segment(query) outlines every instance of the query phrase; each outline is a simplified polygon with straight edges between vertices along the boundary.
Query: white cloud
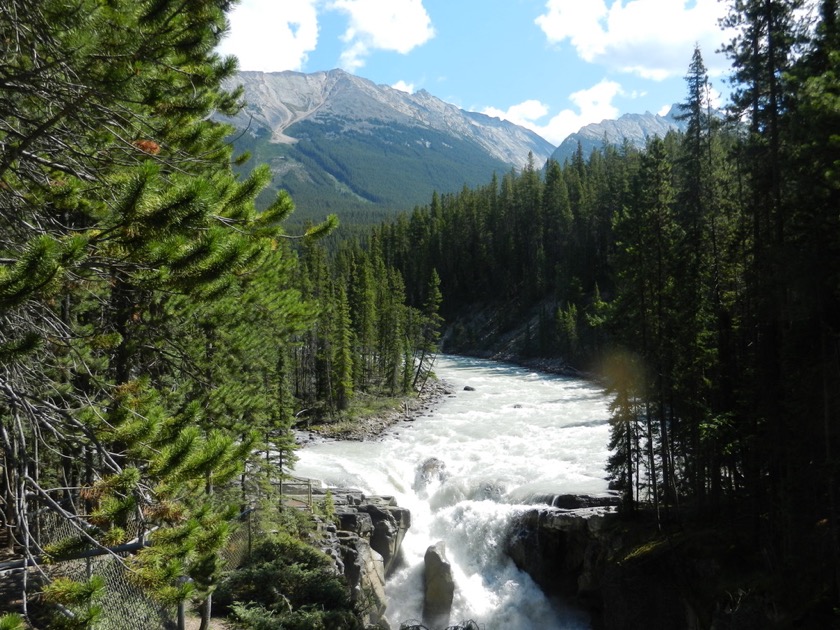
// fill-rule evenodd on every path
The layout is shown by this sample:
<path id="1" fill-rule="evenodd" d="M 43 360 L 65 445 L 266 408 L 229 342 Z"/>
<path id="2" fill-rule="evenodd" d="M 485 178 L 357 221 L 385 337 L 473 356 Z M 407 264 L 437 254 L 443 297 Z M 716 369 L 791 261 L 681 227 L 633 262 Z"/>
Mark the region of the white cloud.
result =
<path id="1" fill-rule="evenodd" d="M 318 39 L 318 17 L 316 7 L 318 0 L 243 0 L 228 16 L 231 26 L 230 32 L 219 47 L 219 53 L 237 55 L 241 70 L 279 71 L 284 70 L 302 70 L 309 53 L 315 49 Z"/>
<path id="2" fill-rule="evenodd" d="M 513 105 L 507 110 L 502 110 L 492 107 L 485 108 L 482 113 L 493 117 L 497 117 L 514 123 L 515 124 L 531 128 L 537 120 L 541 119 L 549 113 L 548 106 L 537 100 L 528 100 L 519 104 Z"/>
<path id="3" fill-rule="evenodd" d="M 584 60 L 592 61 L 595 56 L 603 52 L 605 36 L 602 26 L 602 22 L 607 13 L 607 8 L 603 0 L 549 0 L 546 5 L 547 13 L 538 17 L 535 22 L 543 31 L 551 42 L 559 43 L 568 38 L 579 54 Z"/>
<path id="4" fill-rule="evenodd" d="M 706 96 L 711 107 L 715 109 L 722 110 L 725 104 L 723 96 L 721 92 L 714 88 L 715 87 L 710 86 L 708 92 Z"/>
<path id="5" fill-rule="evenodd" d="M 724 57 L 715 53 L 726 37 L 718 25 L 718 19 L 725 15 L 727 4 L 714 0 L 612 0 L 608 3 L 603 0 L 547 0 L 545 13 L 535 20 L 550 42 L 560 44 L 568 39 L 581 59 L 657 81 L 685 75 L 695 44 L 699 44 L 712 76 L 724 73 L 728 66 Z"/>
<path id="6" fill-rule="evenodd" d="M 407 83 L 403 80 L 399 80 L 399 81 L 392 85 L 394 89 L 398 90 L 412 94 L 415 92 L 415 85 L 411 83 Z"/>
<path id="7" fill-rule="evenodd" d="M 614 81 L 603 80 L 590 88 L 573 93 L 569 98 L 578 110 L 571 109 L 562 110 L 544 123 L 539 122 L 549 114 L 549 108 L 538 100 L 529 100 L 513 106 L 506 111 L 490 107 L 484 109 L 482 113 L 504 119 L 534 131 L 550 142 L 556 145 L 563 141 L 567 136 L 579 130 L 584 125 L 618 117 L 619 111 L 612 103 L 614 98 L 623 93 L 620 85 Z"/>
<path id="8" fill-rule="evenodd" d="M 429 16 L 421 0 L 334 0 L 329 6 L 333 9 L 342 11 L 348 14 L 350 23 L 342 39 L 348 45 L 341 56 L 341 64 L 344 69 L 353 72 L 364 66 L 367 56 L 375 50 L 391 51 L 405 54 L 434 37 L 434 30 Z"/>

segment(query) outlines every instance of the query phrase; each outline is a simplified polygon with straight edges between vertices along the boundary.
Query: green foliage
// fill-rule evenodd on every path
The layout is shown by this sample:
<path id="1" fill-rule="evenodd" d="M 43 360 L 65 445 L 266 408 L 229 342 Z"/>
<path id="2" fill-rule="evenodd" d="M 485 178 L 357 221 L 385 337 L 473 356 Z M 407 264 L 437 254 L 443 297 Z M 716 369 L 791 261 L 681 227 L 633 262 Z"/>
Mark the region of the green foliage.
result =
<path id="1" fill-rule="evenodd" d="M 22 617 L 18 614 L 8 613 L 0 616 L 0 630 L 25 630 L 25 623 Z"/>
<path id="2" fill-rule="evenodd" d="M 347 612 L 317 611 L 300 611 L 296 613 L 280 614 L 257 605 L 240 604 L 236 603 L 231 608 L 238 627 L 254 630 L 275 630 L 282 627 L 291 630 L 356 630 L 362 628 L 355 616 Z"/>
<path id="3" fill-rule="evenodd" d="M 337 522 L 334 499 L 331 491 L 328 490 L 324 496 L 323 503 L 317 507 L 319 507 L 321 514 L 325 521 L 330 522 Z"/>
<path id="4" fill-rule="evenodd" d="M 216 594 L 217 603 L 233 612 L 244 627 L 255 628 L 278 627 L 303 629 L 314 628 L 343 628 L 354 630 L 362 626 L 353 612 L 346 585 L 334 572 L 331 560 L 318 550 L 286 534 L 279 534 L 272 539 L 261 543 L 255 548 L 247 565 L 240 570 L 227 574 L 220 584 Z"/>
<path id="5" fill-rule="evenodd" d="M 93 576 L 86 582 L 78 582 L 68 578 L 60 577 L 55 579 L 43 589 L 43 596 L 49 602 L 63 606 L 71 615 L 60 612 L 56 612 L 50 626 L 70 630 L 84 630 L 94 626 L 102 613 L 102 609 L 96 602 L 102 596 L 104 588 L 104 580 L 98 576 Z"/>
<path id="6" fill-rule="evenodd" d="M 279 225 L 294 209 L 288 193 L 271 190 L 269 167 L 233 174 L 227 127 L 210 121 L 210 111 L 234 112 L 240 95 L 220 89 L 236 65 L 211 53 L 224 30 L 228 1 L 10 0 L 0 7 L 0 33 L 17 45 L 0 48 L 4 81 L 16 87 L 0 96 L 0 288 L 0 418 L 4 467 L 3 497 L 10 532 L 42 508 L 79 525 L 94 539 L 68 538 L 44 549 L 54 557 L 154 530 L 154 544 L 131 561 L 136 581 L 168 602 L 188 595 L 175 578 L 191 576 L 197 599 L 216 588 L 233 504 L 287 472 L 294 459 L 293 424 L 313 416 L 334 420 L 378 394 L 404 395 L 430 375 L 444 320 L 477 311 L 501 314 L 487 325 L 498 338 L 532 315 L 527 352 L 565 358 L 587 368 L 619 355 L 609 384 L 613 393 L 610 473 L 630 503 L 649 499 L 659 509 L 660 525 L 686 501 L 710 518 L 745 503 L 760 552 L 799 578 L 803 590 L 837 582 L 838 550 L 838 314 L 840 310 L 838 27 L 836 2 L 823 0 L 814 30 L 800 28 L 796 2 L 734 1 L 731 6 L 734 109 L 740 122 L 729 125 L 704 113 L 708 85 L 699 49 L 688 66 L 687 135 L 652 140 L 643 152 L 609 147 L 537 170 L 534 164 L 458 193 L 433 194 L 429 203 L 328 254 L 314 239 L 336 228 L 333 216 L 292 236 Z M 379 160 L 358 159 L 370 153 L 362 133 L 333 143 L 330 124 L 306 132 L 294 150 L 301 161 L 320 155 L 339 181 L 338 193 L 318 207 L 353 198 L 358 208 L 407 202 L 425 183 L 400 177 L 420 153 L 439 176 L 467 147 L 427 153 L 404 128 L 392 127 L 393 151 Z M 267 617 L 290 615 L 288 623 L 338 625 L 347 613 L 340 586 L 320 560 L 281 539 L 235 588 L 260 600 Z M 97 617 L 96 586 L 55 581 L 47 589 L 80 611 L 73 623 L 90 624 Z M 387 199 L 374 199 L 365 183 L 386 179 Z M 479 323 L 466 322 L 461 339 L 481 343 Z M 239 608 L 243 617 L 264 615 L 258 608 Z M 310 597 L 335 607 L 305 608 Z"/>
<path id="7" fill-rule="evenodd" d="M 225 29 L 226 0 L 132 2 L 88 0 L 29 2 L 12 0 L 0 9 L 0 33 L 17 44 L 0 51 L 5 79 L 17 87 L 0 93 L 0 209 L 0 417 L 4 463 L 3 500 L 10 530 L 21 531 L 18 521 L 44 508 L 81 526 L 91 538 L 67 539 L 46 547 L 53 557 L 154 532 L 155 544 L 131 561 L 137 582 L 167 600 L 185 595 L 171 585 L 176 577 L 192 576 L 199 597 L 211 592 L 228 531 L 227 483 L 244 478 L 247 462 L 258 450 L 277 449 L 290 459 L 295 444 L 288 439 L 295 408 L 287 395 L 282 416 L 276 415 L 276 384 L 289 376 L 277 367 L 293 337 L 311 325 L 317 309 L 293 286 L 296 257 L 280 224 L 294 208 L 286 193 L 271 200 L 265 213 L 258 212 L 254 203 L 271 179 L 266 165 L 240 177 L 232 173 L 228 128 L 211 121 L 210 112 L 233 113 L 240 95 L 220 87 L 235 72 L 235 62 L 212 53 Z M 332 217 L 300 237 L 310 242 L 336 227 Z"/>

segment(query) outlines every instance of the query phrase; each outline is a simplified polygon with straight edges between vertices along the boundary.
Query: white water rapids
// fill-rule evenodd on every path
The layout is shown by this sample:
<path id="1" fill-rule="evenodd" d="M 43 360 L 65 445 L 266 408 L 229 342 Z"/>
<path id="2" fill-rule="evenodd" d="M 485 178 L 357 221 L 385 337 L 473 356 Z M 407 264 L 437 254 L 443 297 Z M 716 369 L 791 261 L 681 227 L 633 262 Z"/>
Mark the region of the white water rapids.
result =
<path id="1" fill-rule="evenodd" d="M 387 618 L 395 630 L 405 620 L 421 620 L 423 600 L 423 557 L 428 545 L 444 540 L 456 587 L 450 624 L 472 619 L 488 630 L 554 630 L 590 627 L 587 615 L 549 599 L 504 553 L 504 537 L 509 523 L 518 513 L 533 506 L 535 496 L 572 493 L 601 494 L 607 491 L 604 468 L 608 452 L 608 401 L 598 387 L 581 380 L 536 373 L 515 366 L 482 360 L 447 356 L 438 358 L 435 368 L 437 376 L 451 385 L 452 395 L 443 399 L 428 415 L 396 425 L 378 441 L 314 443 L 299 451 L 295 474 L 322 480 L 331 487 L 355 487 L 369 494 L 396 496 L 397 504 L 411 510 L 411 526 L 402 545 L 404 563 L 389 576 Z M 421 488 L 416 482 L 417 466 L 432 457 L 444 462 L 447 478 Z"/>

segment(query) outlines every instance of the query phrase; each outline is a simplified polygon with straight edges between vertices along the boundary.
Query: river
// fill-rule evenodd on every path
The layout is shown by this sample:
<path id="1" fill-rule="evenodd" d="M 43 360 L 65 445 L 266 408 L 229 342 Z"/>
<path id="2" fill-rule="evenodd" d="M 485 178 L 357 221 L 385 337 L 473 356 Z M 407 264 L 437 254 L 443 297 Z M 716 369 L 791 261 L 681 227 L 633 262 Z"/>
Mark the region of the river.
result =
<path id="1" fill-rule="evenodd" d="M 356 487 L 370 494 L 395 495 L 398 504 L 410 509 L 412 525 L 403 543 L 404 564 L 389 576 L 387 618 L 395 630 L 403 621 L 421 618 L 423 557 L 428 545 L 443 540 L 457 586 L 450 623 L 472 619 L 487 629 L 550 630 L 589 628 L 588 616 L 560 602 L 550 601 L 525 573 L 519 571 L 503 552 L 504 537 L 511 519 L 546 495 L 572 493 L 601 494 L 608 492 L 604 469 L 608 453 L 608 401 L 599 387 L 582 380 L 539 373 L 505 363 L 441 355 L 434 366 L 437 376 L 451 385 L 452 395 L 443 399 L 428 415 L 396 425 L 375 442 L 320 442 L 300 450 L 295 475 L 320 479 L 330 486 Z M 417 466 L 433 457 L 445 464 L 445 476 L 426 484 L 418 477 Z"/>

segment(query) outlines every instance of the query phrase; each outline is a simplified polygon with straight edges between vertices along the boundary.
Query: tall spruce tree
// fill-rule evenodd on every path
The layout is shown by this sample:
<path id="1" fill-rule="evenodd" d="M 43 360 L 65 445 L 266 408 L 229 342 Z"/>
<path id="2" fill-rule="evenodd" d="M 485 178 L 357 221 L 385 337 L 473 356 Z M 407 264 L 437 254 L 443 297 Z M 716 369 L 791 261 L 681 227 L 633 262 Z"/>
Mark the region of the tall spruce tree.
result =
<path id="1" fill-rule="evenodd" d="M 809 516 L 802 515 L 799 527 L 807 532 L 809 522 L 826 517 L 830 532 L 833 575 L 826 581 L 833 581 L 836 601 L 840 601 L 840 528 L 838 513 L 840 507 L 838 449 L 840 419 L 840 373 L 837 369 L 840 359 L 840 316 L 840 219 L 836 210 L 840 205 L 840 164 L 837 159 L 840 134 L 840 74 L 837 69 L 840 58 L 840 20 L 836 0 L 823 0 L 819 5 L 819 18 L 812 41 L 791 72 L 791 110 L 786 131 L 786 143 L 789 147 L 790 178 L 796 190 L 796 203 L 791 204 L 785 261 L 794 315 L 787 318 L 787 361 L 796 368 L 789 371 L 789 377 L 801 393 L 789 411 L 800 419 L 794 445 L 809 466 L 799 466 L 792 471 L 796 485 L 807 498 Z M 821 480 L 817 488 L 808 489 L 808 481 Z"/>
<path id="2" fill-rule="evenodd" d="M 795 12 L 803 6 L 801 1 L 784 2 L 775 0 L 739 0 L 730 4 L 730 12 L 724 23 L 736 31 L 736 36 L 725 49 L 732 61 L 735 90 L 732 96 L 732 106 L 736 114 L 748 121 L 748 134 L 739 148 L 746 185 L 743 201 L 745 218 L 750 222 L 750 259 L 747 264 L 749 326 L 744 329 L 751 331 L 749 364 L 754 377 L 744 392 L 749 401 L 743 410 L 744 420 L 751 424 L 761 454 L 753 459 L 747 471 L 756 529 L 767 531 L 773 553 L 791 552 L 792 540 L 784 540 L 781 531 L 793 532 L 782 520 L 794 514 L 795 495 L 788 484 L 791 452 L 787 447 L 796 429 L 787 421 L 786 409 L 791 402 L 788 383 L 784 377 L 785 322 L 791 297 L 785 276 L 789 205 L 785 161 L 784 126 L 789 107 L 787 81 L 802 34 Z M 766 529 L 760 524 L 766 514 L 770 524 Z"/>

